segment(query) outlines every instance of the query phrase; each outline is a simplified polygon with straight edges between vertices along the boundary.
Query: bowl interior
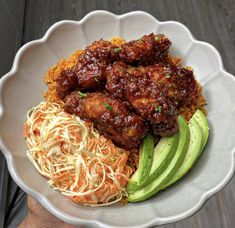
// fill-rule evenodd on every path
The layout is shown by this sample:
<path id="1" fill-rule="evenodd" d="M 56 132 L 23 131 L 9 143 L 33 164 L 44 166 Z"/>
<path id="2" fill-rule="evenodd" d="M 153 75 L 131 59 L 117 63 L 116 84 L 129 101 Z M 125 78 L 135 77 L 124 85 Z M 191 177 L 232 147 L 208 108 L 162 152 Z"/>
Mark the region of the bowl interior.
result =
<path id="1" fill-rule="evenodd" d="M 235 83 L 233 78 L 222 70 L 220 60 L 215 50 L 205 43 L 195 42 L 185 27 L 178 23 L 172 22 L 160 23 L 147 14 L 135 13 L 124 16 L 118 17 L 108 13 L 100 13 L 86 18 L 83 22 L 78 23 L 69 21 L 57 24 L 44 40 L 34 42 L 23 49 L 17 57 L 18 64 L 15 65 L 15 71 L 3 82 L 1 94 L 4 111 L 0 123 L 0 132 L 5 151 L 10 151 L 10 153 L 5 152 L 9 162 L 9 168 L 13 177 L 22 188 L 38 197 L 46 205 L 49 201 L 51 211 L 61 218 L 75 224 L 79 223 L 81 219 L 90 220 L 97 220 L 111 226 L 137 226 L 149 224 L 154 220 L 156 224 L 174 221 L 177 217 L 182 216 L 190 210 L 192 211 L 205 200 L 206 196 L 211 194 L 216 187 L 222 186 L 233 168 L 233 156 L 235 132 L 235 123 L 233 119 L 235 109 L 232 99 L 235 95 Z M 82 49 L 93 41 L 101 38 L 108 39 L 121 36 L 127 40 L 136 39 L 143 35 L 151 32 L 163 33 L 169 37 L 173 44 L 170 50 L 170 54 L 182 57 L 184 65 L 192 66 L 196 77 L 202 85 L 207 102 L 208 117 L 210 128 L 209 142 L 199 160 L 187 176 L 166 191 L 160 193 L 145 202 L 129 204 L 123 207 L 118 205 L 114 206 L 99 208 L 84 207 L 74 204 L 57 192 L 48 187 L 46 180 L 35 169 L 26 157 L 27 148 L 23 136 L 23 126 L 28 109 L 42 101 L 46 87 L 43 81 L 43 77 L 47 70 L 61 59 L 65 58 L 78 49 Z"/>

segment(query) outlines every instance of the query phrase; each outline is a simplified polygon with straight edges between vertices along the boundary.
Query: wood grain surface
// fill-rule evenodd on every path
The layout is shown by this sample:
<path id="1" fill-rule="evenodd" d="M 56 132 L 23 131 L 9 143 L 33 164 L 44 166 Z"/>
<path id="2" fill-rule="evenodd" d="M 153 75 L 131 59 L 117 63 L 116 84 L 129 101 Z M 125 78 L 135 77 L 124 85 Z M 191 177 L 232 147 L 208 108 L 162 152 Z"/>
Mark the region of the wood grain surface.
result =
<path id="1" fill-rule="evenodd" d="M 10 70 L 16 52 L 22 44 L 23 30 L 25 7 L 25 0 L 20 0 L 16 2 L 13 0 L 4 1 L 6 0 L 0 0 L 0 54 L 0 77 L 8 71 Z M 0 151 L 0 228 L 5 227 L 16 227 L 20 219 L 22 219 L 22 215 L 26 214 L 25 199 L 26 197 L 24 193 L 14 182 L 10 176 L 8 172 L 7 165 L 2 153 Z"/>
<path id="2" fill-rule="evenodd" d="M 96 10 L 107 10 L 117 14 L 122 14 L 130 11 L 141 10 L 148 12 L 159 20 L 175 20 L 181 22 L 186 25 L 197 39 L 211 43 L 218 49 L 222 56 L 225 68 L 230 73 L 235 74 L 235 0 L 152 0 L 26 0 L 25 15 L 22 42 L 23 43 L 39 38 L 44 34 L 51 25 L 59 20 L 68 19 L 79 20 L 85 15 L 91 11 Z M 207 201 L 200 211 L 188 219 L 176 223 L 160 226 L 166 228 L 186 228 L 190 227 L 197 228 L 231 228 L 235 227 L 235 177 L 231 182 L 220 192 Z"/>

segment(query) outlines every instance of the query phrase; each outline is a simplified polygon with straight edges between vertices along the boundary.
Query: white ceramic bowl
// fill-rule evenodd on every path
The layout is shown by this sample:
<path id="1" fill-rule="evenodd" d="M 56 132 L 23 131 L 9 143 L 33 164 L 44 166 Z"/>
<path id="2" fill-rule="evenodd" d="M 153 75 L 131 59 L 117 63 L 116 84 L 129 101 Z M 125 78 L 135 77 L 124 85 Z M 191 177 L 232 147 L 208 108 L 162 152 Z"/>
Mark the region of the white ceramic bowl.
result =
<path id="1" fill-rule="evenodd" d="M 234 172 L 235 124 L 234 118 L 235 114 L 235 108 L 233 100 L 235 96 L 235 79 L 223 69 L 221 57 L 214 47 L 206 43 L 195 40 L 187 28 L 183 25 L 175 21 L 160 22 L 147 13 L 138 11 L 120 15 L 115 15 L 105 11 L 95 11 L 90 13 L 80 21 L 62 21 L 53 25 L 41 39 L 27 43 L 16 54 L 12 70 L 1 79 L 0 90 L 0 142 L 1 148 L 7 160 L 9 170 L 14 180 L 24 191 L 33 196 L 46 208 L 57 217 L 69 223 L 77 225 L 82 224 L 88 227 L 146 227 L 169 223 L 183 219 L 195 213 L 209 197 L 221 190 L 230 179 Z M 83 48 L 93 41 L 101 38 L 108 39 L 114 36 L 120 36 L 130 40 L 138 38 L 143 35 L 153 32 L 166 34 L 173 43 L 169 53 L 183 57 L 183 65 L 189 65 L 193 67 L 196 77 L 203 86 L 203 90 L 207 100 L 208 117 L 210 128 L 210 138 L 205 150 L 193 170 L 177 184 L 152 198 L 141 203 L 131 203 L 125 206 L 114 206 L 99 208 L 84 207 L 75 205 L 59 193 L 50 188 L 45 180 L 35 169 L 26 157 L 26 146 L 23 136 L 23 126 L 27 110 L 32 106 L 36 105 L 43 100 L 43 93 L 47 89 L 43 81 L 43 76 L 49 68 L 62 58 L 65 58 L 76 50 Z"/>

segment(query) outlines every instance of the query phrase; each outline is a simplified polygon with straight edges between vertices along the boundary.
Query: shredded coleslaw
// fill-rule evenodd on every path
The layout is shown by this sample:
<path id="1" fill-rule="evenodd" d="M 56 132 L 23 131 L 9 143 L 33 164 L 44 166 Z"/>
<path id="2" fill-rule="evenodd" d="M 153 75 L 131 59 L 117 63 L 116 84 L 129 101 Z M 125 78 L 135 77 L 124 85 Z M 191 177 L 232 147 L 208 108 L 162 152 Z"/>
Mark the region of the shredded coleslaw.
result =
<path id="1" fill-rule="evenodd" d="M 39 173 L 47 178 L 49 185 L 71 199 L 76 203 L 97 206 L 103 206 L 118 202 L 125 196 L 127 196 L 126 189 L 126 185 L 133 171 L 131 167 L 126 164 L 129 152 L 113 145 L 113 143 L 102 136 L 93 128 L 93 124 L 83 121 L 79 117 L 64 112 L 58 103 L 43 102 L 29 110 L 27 114 L 27 120 L 24 127 L 24 134 L 28 147 L 27 156 Z"/>

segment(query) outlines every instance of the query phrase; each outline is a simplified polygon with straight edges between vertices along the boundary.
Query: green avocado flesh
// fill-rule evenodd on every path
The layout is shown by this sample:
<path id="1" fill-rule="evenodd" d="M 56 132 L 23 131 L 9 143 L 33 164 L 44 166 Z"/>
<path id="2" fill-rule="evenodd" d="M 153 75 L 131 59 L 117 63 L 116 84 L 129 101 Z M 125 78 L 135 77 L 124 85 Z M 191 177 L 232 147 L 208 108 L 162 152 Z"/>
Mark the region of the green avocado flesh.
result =
<path id="1" fill-rule="evenodd" d="M 203 112 L 199 110 L 197 110 L 194 114 L 192 118 L 196 120 L 199 124 L 203 135 L 203 142 L 202 151 L 207 142 L 209 135 L 209 128 L 207 119 Z"/>
<path id="2" fill-rule="evenodd" d="M 168 182 L 174 175 L 182 163 L 184 159 L 189 143 L 189 136 L 190 138 L 189 128 L 185 120 L 180 116 L 178 118 L 179 128 L 179 132 L 176 134 L 179 134 L 179 139 L 178 146 L 169 164 L 164 169 L 161 169 L 161 174 L 147 185 L 136 191 L 129 194 L 128 201 L 131 202 L 137 202 L 142 201 L 150 197 L 155 194 L 159 191 L 163 189 L 164 187 Z"/>
<path id="3" fill-rule="evenodd" d="M 151 168 L 153 159 L 154 145 L 154 139 L 152 135 L 150 134 L 148 134 L 144 140 L 142 146 L 141 144 L 140 153 L 140 158 L 138 172 L 136 176 L 138 177 L 138 185 L 142 184 L 144 181 L 149 175 Z"/>
<path id="4" fill-rule="evenodd" d="M 129 194 L 130 193 L 142 188 L 143 187 L 151 182 L 160 175 L 163 170 L 167 167 L 171 160 L 177 148 L 179 140 L 179 133 L 176 134 L 170 137 L 162 137 L 154 149 L 154 152 L 152 166 L 149 175 L 149 177 L 144 180 L 141 185 L 138 185 L 138 177 L 139 169 L 133 174 L 127 186 L 127 190 Z"/>
<path id="5" fill-rule="evenodd" d="M 186 153 L 186 155 L 183 162 L 175 174 L 170 180 L 164 187 L 165 188 L 179 180 L 181 178 L 189 171 L 196 160 L 202 149 L 203 141 L 203 137 L 201 129 L 198 123 L 195 119 L 191 119 L 188 125 L 190 130 L 190 140 L 188 149 Z"/>
<path id="6" fill-rule="evenodd" d="M 164 188 L 165 188 L 174 183 L 183 177 L 192 167 L 203 150 L 203 149 L 207 142 L 209 134 L 209 129 L 207 120 L 205 116 L 202 111 L 198 110 L 197 110 L 192 117 L 189 122 L 190 136 L 190 140 L 188 150 L 187 150 L 185 158 L 182 164 L 175 174 L 165 186 Z"/>
<path id="7" fill-rule="evenodd" d="M 133 175 L 128 183 L 127 188 L 128 192 L 134 191 L 136 190 L 138 185 L 143 183 L 147 178 L 150 172 L 152 165 L 154 149 L 154 139 L 152 135 L 148 134 L 146 138 L 144 140 L 140 148 L 140 156 L 139 167 Z"/>

